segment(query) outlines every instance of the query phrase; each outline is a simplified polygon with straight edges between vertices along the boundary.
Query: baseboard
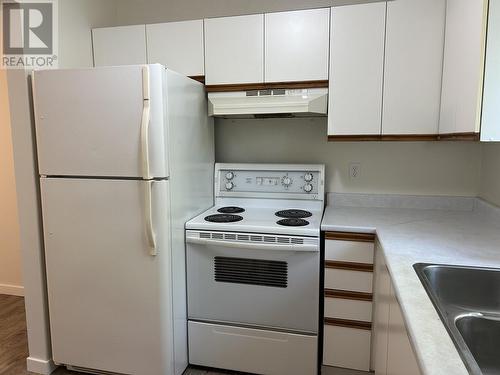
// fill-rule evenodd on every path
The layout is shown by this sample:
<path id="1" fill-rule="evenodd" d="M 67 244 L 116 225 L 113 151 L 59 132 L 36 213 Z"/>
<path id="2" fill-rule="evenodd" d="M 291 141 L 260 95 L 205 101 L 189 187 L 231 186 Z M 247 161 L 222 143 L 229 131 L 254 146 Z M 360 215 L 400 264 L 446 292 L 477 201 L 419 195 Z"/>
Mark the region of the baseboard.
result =
<path id="1" fill-rule="evenodd" d="M 6 284 L 0 284 L 0 294 L 4 294 L 18 296 L 24 296 L 24 287 L 22 286 L 18 286 Z"/>
<path id="2" fill-rule="evenodd" d="M 28 357 L 27 360 L 27 371 L 39 374 L 48 375 L 52 373 L 58 366 L 55 365 L 52 359 L 48 360 L 42 360 L 30 357 Z"/>

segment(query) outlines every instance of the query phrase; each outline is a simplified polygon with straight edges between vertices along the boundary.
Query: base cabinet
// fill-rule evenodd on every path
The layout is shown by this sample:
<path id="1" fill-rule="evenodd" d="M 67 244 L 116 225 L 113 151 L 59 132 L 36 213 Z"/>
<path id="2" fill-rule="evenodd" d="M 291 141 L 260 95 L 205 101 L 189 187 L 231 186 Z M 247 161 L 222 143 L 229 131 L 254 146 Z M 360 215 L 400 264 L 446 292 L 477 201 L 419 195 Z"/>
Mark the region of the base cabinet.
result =
<path id="1" fill-rule="evenodd" d="M 375 280 L 374 299 L 375 303 L 373 352 L 375 375 L 421 375 L 420 369 L 408 336 L 401 308 L 395 294 L 390 275 L 383 255 L 381 249 L 377 248 L 375 259 Z"/>
<path id="2" fill-rule="evenodd" d="M 325 368 L 336 367 L 369 372 L 372 368 L 371 364 L 372 338 L 372 308 L 374 247 L 375 235 L 363 233 L 331 232 L 325 232 L 324 314 L 323 363 Z M 334 374 L 337 369 L 331 369 Z"/>

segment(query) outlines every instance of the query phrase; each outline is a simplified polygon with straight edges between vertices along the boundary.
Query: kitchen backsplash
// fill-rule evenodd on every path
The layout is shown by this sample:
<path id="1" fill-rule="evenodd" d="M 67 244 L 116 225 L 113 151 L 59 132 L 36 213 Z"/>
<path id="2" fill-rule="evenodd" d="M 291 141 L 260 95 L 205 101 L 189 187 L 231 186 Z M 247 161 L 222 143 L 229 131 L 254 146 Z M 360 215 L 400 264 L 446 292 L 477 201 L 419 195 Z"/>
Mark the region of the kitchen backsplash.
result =
<path id="1" fill-rule="evenodd" d="M 220 162 L 262 162 L 285 163 L 326 163 L 326 191 L 333 192 L 394 194 L 429 195 L 473 196 L 479 195 L 479 187 L 481 164 L 481 147 L 480 143 L 464 142 L 345 142 L 327 142 L 326 118 L 290 119 L 244 120 L 216 119 L 216 160 Z M 360 169 L 358 178 L 350 178 L 349 167 L 351 163 L 359 163 Z"/>

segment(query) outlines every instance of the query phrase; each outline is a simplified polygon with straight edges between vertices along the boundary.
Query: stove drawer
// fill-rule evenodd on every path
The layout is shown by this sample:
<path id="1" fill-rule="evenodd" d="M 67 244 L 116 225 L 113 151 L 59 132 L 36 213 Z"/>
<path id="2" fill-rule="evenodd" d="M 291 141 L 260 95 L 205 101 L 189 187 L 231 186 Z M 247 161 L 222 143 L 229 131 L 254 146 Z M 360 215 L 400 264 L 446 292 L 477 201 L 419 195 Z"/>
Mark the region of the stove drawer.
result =
<path id="1" fill-rule="evenodd" d="M 264 330 L 189 321 L 188 325 L 189 347 L 189 364 L 205 366 L 258 374 L 281 375 L 312 375 L 317 373 L 317 352 L 318 340 L 317 336 L 311 336 Z"/>

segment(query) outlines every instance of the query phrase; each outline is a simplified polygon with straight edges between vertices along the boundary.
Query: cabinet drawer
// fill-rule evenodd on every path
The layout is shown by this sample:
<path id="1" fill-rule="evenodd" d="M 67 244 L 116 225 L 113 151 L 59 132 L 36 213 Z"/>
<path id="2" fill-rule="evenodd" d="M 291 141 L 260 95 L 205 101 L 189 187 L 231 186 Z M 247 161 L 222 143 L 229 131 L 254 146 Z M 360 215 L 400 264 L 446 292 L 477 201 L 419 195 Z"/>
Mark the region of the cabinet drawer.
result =
<path id="1" fill-rule="evenodd" d="M 370 360 L 371 330 L 331 325 L 324 325 L 324 341 L 323 364 L 329 366 L 333 366 L 364 371 L 370 371 Z"/>
<path id="2" fill-rule="evenodd" d="M 344 269 L 330 268 L 325 268 L 325 283 L 324 287 L 327 289 L 335 289 L 359 292 L 372 293 L 372 288 L 373 276 L 372 272 L 360 271 Z"/>
<path id="3" fill-rule="evenodd" d="M 334 318 L 351 320 L 368 322 L 372 321 L 372 301 L 365 301 L 332 297 L 325 297 L 324 302 L 324 316 L 328 318 Z"/>
<path id="4" fill-rule="evenodd" d="M 362 263 L 373 264 L 374 258 L 374 243 L 370 242 L 360 242 L 340 240 L 325 240 L 325 260 L 342 261 L 347 262 Z"/>

